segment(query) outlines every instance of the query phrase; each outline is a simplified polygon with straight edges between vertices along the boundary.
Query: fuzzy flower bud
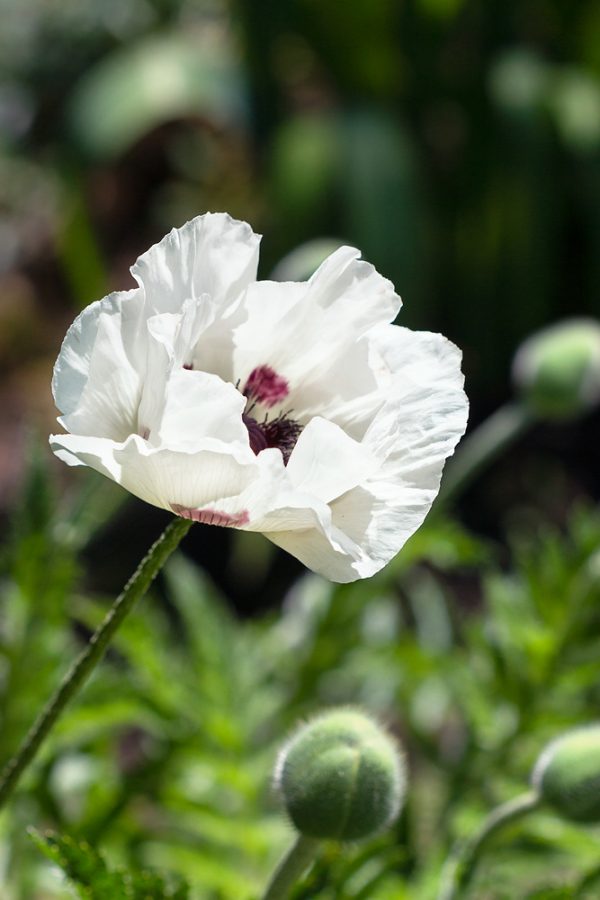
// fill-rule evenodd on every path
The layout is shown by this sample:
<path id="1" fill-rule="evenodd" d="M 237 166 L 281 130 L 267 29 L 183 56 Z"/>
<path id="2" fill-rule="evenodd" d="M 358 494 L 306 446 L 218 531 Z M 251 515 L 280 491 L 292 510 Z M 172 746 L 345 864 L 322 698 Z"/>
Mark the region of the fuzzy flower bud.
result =
<path id="1" fill-rule="evenodd" d="M 577 822 L 596 823 L 600 822 L 600 724 L 594 724 L 567 732 L 549 744 L 538 759 L 532 775 L 532 785 L 544 800 L 566 819 Z"/>
<path id="2" fill-rule="evenodd" d="M 524 342 L 516 354 L 513 364 L 513 378 L 515 385 L 532 411 L 543 418 L 566 419 L 574 417 L 600 401 L 600 324 L 594 320 L 581 318 L 569 320 L 542 330 Z"/>
<path id="3" fill-rule="evenodd" d="M 404 764 L 397 745 L 371 718 L 357 710 L 339 709 L 323 713 L 299 729 L 280 753 L 275 772 L 275 782 L 292 822 L 301 834 L 313 838 L 352 841 L 366 838 L 390 824 L 398 814 L 405 794 L 406 778 Z"/>

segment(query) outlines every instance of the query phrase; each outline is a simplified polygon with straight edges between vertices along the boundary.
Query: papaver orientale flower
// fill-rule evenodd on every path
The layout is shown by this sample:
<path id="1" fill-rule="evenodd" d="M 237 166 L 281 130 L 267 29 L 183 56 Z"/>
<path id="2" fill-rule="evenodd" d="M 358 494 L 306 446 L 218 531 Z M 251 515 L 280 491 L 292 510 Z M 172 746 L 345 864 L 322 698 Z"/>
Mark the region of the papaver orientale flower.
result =
<path id="1" fill-rule="evenodd" d="M 143 500 L 196 521 L 260 532 L 319 573 L 341 583 L 370 575 L 386 564 L 421 524 L 436 495 L 444 462 L 465 430 L 467 411 L 458 349 L 442 336 L 390 325 L 402 305 L 391 284 L 349 246 L 331 254 L 306 283 L 256 281 L 259 238 L 248 225 L 223 214 L 205 214 L 174 230 L 140 257 L 131 270 L 138 287 L 110 295 L 86 308 L 69 328 L 54 369 L 53 393 L 66 434 L 50 436 L 52 450 L 69 465 L 89 465 Z"/>

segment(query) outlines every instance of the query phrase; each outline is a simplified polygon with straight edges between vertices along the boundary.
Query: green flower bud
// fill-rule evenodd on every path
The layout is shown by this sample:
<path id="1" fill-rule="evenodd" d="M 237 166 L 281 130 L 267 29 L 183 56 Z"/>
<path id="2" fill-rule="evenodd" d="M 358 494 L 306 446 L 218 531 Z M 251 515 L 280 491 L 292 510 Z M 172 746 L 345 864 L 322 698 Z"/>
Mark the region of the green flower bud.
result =
<path id="1" fill-rule="evenodd" d="M 532 776 L 532 784 L 543 799 L 565 818 L 577 822 L 600 823 L 600 723 L 570 731 L 549 744 L 542 753 L 535 766 Z"/>
<path id="2" fill-rule="evenodd" d="M 403 760 L 393 739 L 377 724 L 362 712 L 350 709 L 339 709 L 323 713 L 299 729 L 280 753 L 275 773 L 275 783 L 281 794 L 287 811 L 294 825 L 301 834 L 313 838 L 352 841 L 365 838 L 389 825 L 398 815 L 405 792 L 406 778 Z"/>
<path id="3" fill-rule="evenodd" d="M 600 402 L 600 324 L 594 320 L 581 318 L 566 321 L 542 330 L 524 342 L 516 354 L 513 364 L 513 379 L 517 388 L 532 411 L 543 418 L 566 419 L 573 417 Z"/>
<path id="4" fill-rule="evenodd" d="M 271 275 L 272 279 L 278 281 L 303 281 L 309 279 L 316 270 L 327 257 L 341 247 L 344 242 L 331 238 L 315 238 L 295 248 L 278 263 Z"/>

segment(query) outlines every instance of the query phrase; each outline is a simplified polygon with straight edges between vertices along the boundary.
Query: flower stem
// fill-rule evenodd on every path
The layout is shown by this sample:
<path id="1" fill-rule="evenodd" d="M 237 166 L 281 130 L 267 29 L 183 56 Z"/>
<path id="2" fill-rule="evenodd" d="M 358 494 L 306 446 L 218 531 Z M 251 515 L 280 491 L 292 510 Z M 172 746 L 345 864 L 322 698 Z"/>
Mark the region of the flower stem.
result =
<path id="1" fill-rule="evenodd" d="M 285 900 L 294 884 L 303 874 L 314 860 L 319 844 L 318 840 L 299 835 L 295 842 L 279 863 L 263 896 L 262 900 Z"/>
<path id="2" fill-rule="evenodd" d="M 478 862 L 490 839 L 507 824 L 526 815 L 540 805 L 541 799 L 537 791 L 529 791 L 503 804 L 492 811 L 472 838 L 461 845 L 449 860 L 443 878 L 438 900 L 455 900 L 464 896 L 463 892 L 473 878 Z"/>
<path id="3" fill-rule="evenodd" d="M 499 408 L 462 442 L 457 451 L 456 456 L 449 461 L 439 494 L 435 504 L 435 509 L 445 506 L 463 492 L 478 474 L 526 431 L 536 419 L 524 405 L 513 403 Z"/>
<path id="4" fill-rule="evenodd" d="M 35 756 L 42 743 L 70 701 L 84 683 L 102 657 L 112 637 L 135 604 L 144 594 L 168 558 L 178 545 L 193 523 L 183 518 L 174 518 L 150 549 L 79 656 L 75 661 L 43 709 L 15 755 L 10 759 L 0 777 L 0 808 L 4 805 L 11 795 L 24 771 Z"/>

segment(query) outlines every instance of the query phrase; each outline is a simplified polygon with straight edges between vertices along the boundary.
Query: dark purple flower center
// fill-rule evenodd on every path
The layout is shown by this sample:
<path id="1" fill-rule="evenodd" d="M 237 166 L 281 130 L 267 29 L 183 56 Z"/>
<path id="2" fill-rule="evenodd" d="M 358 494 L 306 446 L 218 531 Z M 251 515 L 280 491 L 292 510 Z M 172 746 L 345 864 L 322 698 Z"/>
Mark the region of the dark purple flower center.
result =
<path id="1" fill-rule="evenodd" d="M 270 421 L 266 420 L 260 423 L 252 417 L 244 414 L 242 418 L 248 430 L 251 450 L 257 455 L 263 450 L 269 448 L 276 448 L 280 450 L 286 465 L 302 430 L 302 426 L 297 422 L 283 414 Z"/>
<path id="2" fill-rule="evenodd" d="M 288 413 L 281 413 L 269 422 L 267 414 L 261 423 L 251 414 L 257 404 L 270 408 L 281 402 L 289 394 L 289 385 L 285 378 L 279 375 L 269 366 L 261 365 L 252 371 L 242 392 L 248 400 L 248 406 L 242 418 L 249 434 L 250 447 L 256 455 L 266 448 L 277 448 L 281 452 L 286 466 L 303 427 L 290 417 Z"/>

